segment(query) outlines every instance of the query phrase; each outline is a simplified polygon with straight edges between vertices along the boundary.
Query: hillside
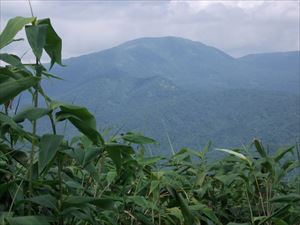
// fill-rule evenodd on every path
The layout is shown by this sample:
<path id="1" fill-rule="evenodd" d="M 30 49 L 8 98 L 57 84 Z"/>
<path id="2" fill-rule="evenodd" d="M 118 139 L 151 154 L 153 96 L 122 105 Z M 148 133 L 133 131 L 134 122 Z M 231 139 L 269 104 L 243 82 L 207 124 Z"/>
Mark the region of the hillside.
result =
<path id="1" fill-rule="evenodd" d="M 160 150 L 168 154 L 170 150 L 167 138 L 167 133 L 176 149 L 185 146 L 196 148 L 203 145 L 209 140 L 213 140 L 215 146 L 239 146 L 249 143 L 253 137 L 263 138 L 267 145 L 272 143 L 271 148 L 287 144 L 294 144 L 300 135 L 299 120 L 299 52 L 292 52 L 251 55 L 236 59 L 217 49 L 197 42 L 175 37 L 165 37 L 161 38 L 143 38 L 127 42 L 116 47 L 95 53 L 65 60 L 66 67 L 53 69 L 53 73 L 62 77 L 67 81 L 56 81 L 47 87 L 56 98 L 85 105 L 97 116 L 101 129 L 108 128 L 130 130 L 138 130 L 157 139 L 161 143 Z"/>
<path id="2" fill-rule="evenodd" d="M 300 91 L 299 85 L 300 81 L 300 51 L 293 51 L 291 52 L 283 52 L 271 53 L 255 54 L 247 55 L 238 59 L 238 61 L 245 65 L 249 66 L 257 71 L 258 74 L 262 74 L 262 76 L 271 75 L 273 80 L 272 82 L 267 82 L 266 85 L 268 85 L 273 82 L 277 89 L 282 90 L 288 92 L 293 92 L 299 95 Z"/>

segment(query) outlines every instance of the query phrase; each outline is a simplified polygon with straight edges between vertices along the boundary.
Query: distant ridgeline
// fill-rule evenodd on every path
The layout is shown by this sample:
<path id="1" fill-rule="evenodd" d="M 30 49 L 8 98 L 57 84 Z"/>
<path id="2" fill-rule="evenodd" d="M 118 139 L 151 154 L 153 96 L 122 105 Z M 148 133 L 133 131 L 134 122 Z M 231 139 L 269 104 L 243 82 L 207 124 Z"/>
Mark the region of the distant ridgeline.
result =
<path id="1" fill-rule="evenodd" d="M 65 60 L 66 68 L 53 68 L 52 73 L 59 76 L 67 81 L 52 81 L 52 85 L 47 84 L 46 88 L 52 97 L 88 107 L 96 116 L 101 129 L 112 128 L 112 132 L 133 130 L 141 132 L 156 139 L 161 145 L 157 147 L 153 146 L 153 153 L 170 154 L 170 142 L 175 149 L 186 147 L 198 149 L 204 146 L 211 139 L 214 147 L 227 147 L 248 145 L 254 137 L 262 139 L 263 143 L 271 150 L 280 146 L 297 144 L 300 136 L 299 81 L 299 51 L 248 55 L 240 58 L 234 58 L 219 50 L 201 43 L 175 37 L 163 37 L 161 38 L 143 38 L 127 42 L 116 47 L 95 53 Z M 159 148 L 159 152 L 154 152 L 155 148 Z"/>

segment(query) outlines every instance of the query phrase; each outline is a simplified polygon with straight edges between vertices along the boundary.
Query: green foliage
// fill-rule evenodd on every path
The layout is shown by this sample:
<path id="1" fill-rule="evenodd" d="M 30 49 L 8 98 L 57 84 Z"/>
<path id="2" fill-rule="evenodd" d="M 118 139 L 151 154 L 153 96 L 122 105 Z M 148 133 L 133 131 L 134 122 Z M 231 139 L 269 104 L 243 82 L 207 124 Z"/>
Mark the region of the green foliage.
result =
<path id="1" fill-rule="evenodd" d="M 51 60 L 51 64 L 50 68 L 56 63 L 60 65 L 63 65 L 61 61 L 62 39 L 61 41 L 61 39 L 57 34 L 53 28 L 51 22 L 49 18 L 45 18 L 47 19 L 42 19 L 37 21 L 38 26 L 42 26 L 45 25 L 48 27 L 47 32 L 45 45 L 43 46 L 45 50 L 49 56 Z"/>
<path id="2" fill-rule="evenodd" d="M 62 142 L 64 137 L 60 135 L 56 135 L 46 134 L 41 137 L 40 141 L 38 161 L 38 170 L 40 174 L 43 170 L 44 170 L 46 166 L 51 166 L 50 162 L 52 161 L 56 154 L 58 150 L 58 149 Z"/>
<path id="3" fill-rule="evenodd" d="M 247 149 L 218 149 L 228 155 L 217 161 L 209 162 L 206 157 L 210 147 L 210 143 L 201 151 L 182 149 L 169 158 L 147 156 L 145 145 L 156 144 L 155 140 L 138 133 L 129 132 L 104 139 L 97 128 L 95 117 L 84 107 L 52 101 L 45 93 L 41 84 L 42 74 L 47 74 L 39 59 L 45 49 L 51 59 L 51 66 L 55 63 L 61 64 L 61 40 L 52 27 L 49 19 L 35 21 L 32 25 L 25 26 L 29 43 L 37 60 L 35 65 L 23 64 L 20 59 L 8 54 L 2 54 L 1 60 L 9 64 L 0 68 L 0 103 L 4 110 L 0 115 L 0 223 L 6 225 L 32 224 L 49 225 L 75 224 L 79 225 L 94 224 L 166 224 L 170 225 L 185 224 L 189 225 L 196 224 L 295 224 L 299 221 L 300 183 L 299 176 L 293 176 L 299 167 L 299 152 L 293 147 L 278 150 L 274 155 L 269 155 L 259 140 L 254 140 L 253 144 L 258 154 L 251 155 Z M 1 35 L 1 40 L 8 45 L 18 30 L 33 20 L 16 18 L 10 21 Z M 26 90 L 32 95 L 33 106 L 12 113 L 13 99 Z M 81 134 L 70 141 L 56 131 L 56 124 L 69 120 Z M 41 134 L 36 130 L 37 120 L 48 117 L 53 133 Z M 38 107 L 38 97 L 44 98 L 46 107 Z M 33 130 L 26 129 L 26 120 L 30 121 Z M 294 159 L 297 153 L 298 159 Z"/>
<path id="4" fill-rule="evenodd" d="M 145 137 L 145 136 L 133 133 L 127 133 L 127 134 L 122 136 L 122 138 L 126 141 L 131 142 L 129 143 L 144 144 L 150 144 L 155 143 L 155 140 L 151 139 L 153 138 Z"/>
<path id="5" fill-rule="evenodd" d="M 26 24 L 34 22 L 34 20 L 37 18 L 32 17 L 28 18 L 20 17 L 16 17 L 10 20 L 9 20 L 6 26 L 2 32 L 1 31 L 0 40 L 0 49 L 1 49 L 13 41 L 13 39 L 15 36 Z"/>
<path id="6" fill-rule="evenodd" d="M 34 54 L 39 61 L 42 55 L 43 49 L 45 45 L 46 41 L 46 37 L 48 26 L 46 25 L 40 24 L 42 25 L 32 26 L 26 26 L 25 29 L 27 37 L 28 40 Z"/>
<path id="7" fill-rule="evenodd" d="M 26 77 L 28 78 L 24 78 L 17 80 L 8 81 L 0 84 L 0 104 L 6 103 L 7 102 L 16 96 L 23 91 L 28 89 L 33 86 L 37 85 L 39 81 L 39 78 L 33 77 Z"/>
<path id="8" fill-rule="evenodd" d="M 14 121 L 18 123 L 22 122 L 26 119 L 30 121 L 30 122 L 38 119 L 44 116 L 49 114 L 51 110 L 47 108 L 29 107 L 27 108 L 26 108 L 13 117 Z"/>

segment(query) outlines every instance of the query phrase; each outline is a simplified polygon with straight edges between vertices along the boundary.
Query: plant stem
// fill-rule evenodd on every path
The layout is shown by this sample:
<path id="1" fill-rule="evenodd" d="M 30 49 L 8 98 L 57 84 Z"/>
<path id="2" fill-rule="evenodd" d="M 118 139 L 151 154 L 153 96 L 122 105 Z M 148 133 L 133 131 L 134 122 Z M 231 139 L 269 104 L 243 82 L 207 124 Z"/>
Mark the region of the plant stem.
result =
<path id="1" fill-rule="evenodd" d="M 33 139 L 32 142 L 32 146 L 30 154 L 29 174 L 28 181 L 29 179 L 29 197 L 32 197 L 33 187 L 32 188 L 33 178 L 33 172 L 34 156 L 36 143 L 36 139 Z M 33 102 L 34 107 L 37 108 L 38 106 L 38 85 L 39 85 L 38 83 L 36 87 L 34 87 Z M 32 133 L 34 137 L 36 133 L 37 122 L 35 119 L 32 124 Z M 41 75 L 38 68 L 39 64 L 39 62 L 37 58 L 36 59 L 36 63 L 35 68 L 36 76 L 39 77 Z M 31 212 L 31 202 L 29 202 L 29 215 Z"/>
<path id="2" fill-rule="evenodd" d="M 24 181 L 24 179 L 22 179 L 16 190 L 16 192 L 14 194 L 11 205 L 10 206 L 8 213 L 9 216 L 12 211 L 13 206 L 16 199 L 18 193 L 20 189 L 20 188 L 22 185 Z"/>
<path id="3" fill-rule="evenodd" d="M 52 113 L 50 113 L 49 116 L 51 124 L 53 134 L 55 135 L 56 133 L 56 128 L 53 117 Z"/>
<path id="4" fill-rule="evenodd" d="M 34 17 L 32 6 L 30 0 L 28 0 L 28 1 L 30 8 L 31 16 Z"/>
<path id="5" fill-rule="evenodd" d="M 63 198 L 63 194 L 62 177 L 62 165 L 63 159 L 60 159 L 59 157 L 58 164 L 58 171 L 59 187 L 59 204 L 58 202 L 59 206 L 58 205 L 59 213 L 59 219 L 58 223 L 59 225 L 63 225 L 64 224 L 64 220 L 62 212 L 63 210 L 62 206 Z"/>
<path id="6" fill-rule="evenodd" d="M 254 220 L 253 213 L 251 205 L 250 200 L 248 193 L 248 191 L 246 187 L 246 185 L 244 185 L 245 189 L 245 191 L 247 199 L 248 205 L 250 212 L 251 219 L 251 223 L 254 224 Z"/>
<path id="7" fill-rule="evenodd" d="M 264 216 L 268 216 L 267 215 L 265 211 L 263 198 L 261 192 L 258 181 L 256 176 L 254 174 L 256 184 L 258 191 L 260 200 L 263 213 Z"/>

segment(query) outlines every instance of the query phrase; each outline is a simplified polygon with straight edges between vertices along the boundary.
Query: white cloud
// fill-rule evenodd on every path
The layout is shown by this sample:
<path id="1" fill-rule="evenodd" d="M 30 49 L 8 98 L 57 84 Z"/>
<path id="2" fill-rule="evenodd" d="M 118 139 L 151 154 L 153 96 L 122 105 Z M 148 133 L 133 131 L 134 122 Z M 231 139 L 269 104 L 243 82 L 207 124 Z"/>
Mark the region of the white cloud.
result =
<path id="1" fill-rule="evenodd" d="M 299 1 L 161 1 L 86 1 L 43 1 L 32 1 L 33 11 L 38 18 L 50 17 L 55 28 L 63 40 L 63 56 L 67 57 L 79 55 L 111 47 L 131 39 L 147 36 L 164 36 L 175 35 L 206 43 L 221 49 L 230 54 L 237 56 L 257 52 L 299 50 Z M 18 15 L 31 16 L 27 1 L 1 0 L 1 27 L 10 18 Z M 23 47 L 19 44 L 8 48 L 17 52 Z"/>

